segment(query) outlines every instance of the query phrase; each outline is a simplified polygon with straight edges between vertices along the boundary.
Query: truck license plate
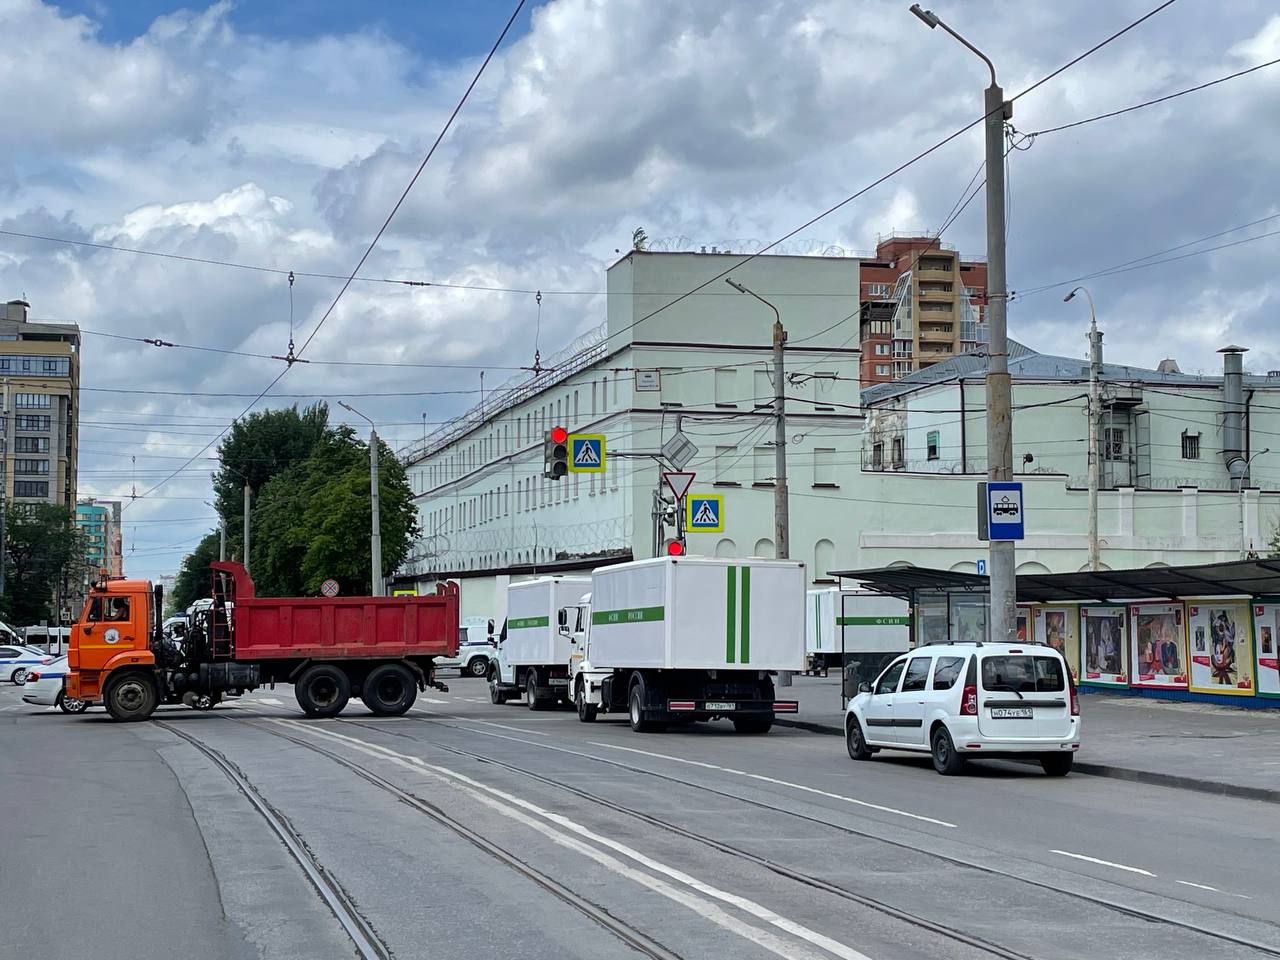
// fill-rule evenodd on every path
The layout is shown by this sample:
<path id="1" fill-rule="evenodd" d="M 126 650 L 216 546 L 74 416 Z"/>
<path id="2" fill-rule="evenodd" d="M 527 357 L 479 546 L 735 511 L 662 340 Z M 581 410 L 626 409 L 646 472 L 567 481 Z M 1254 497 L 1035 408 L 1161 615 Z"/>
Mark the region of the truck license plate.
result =
<path id="1" fill-rule="evenodd" d="M 721 702 L 707 701 L 704 708 L 709 711 L 732 711 L 736 709 L 736 703 L 730 702 Z"/>
<path id="2" fill-rule="evenodd" d="M 551 678 L 549 682 L 550 686 L 568 686 L 568 678 Z"/>
<path id="3" fill-rule="evenodd" d="M 991 713 L 992 719 L 1033 719 L 1033 711 L 1031 707 L 1022 707 L 998 708 L 991 708 Z"/>

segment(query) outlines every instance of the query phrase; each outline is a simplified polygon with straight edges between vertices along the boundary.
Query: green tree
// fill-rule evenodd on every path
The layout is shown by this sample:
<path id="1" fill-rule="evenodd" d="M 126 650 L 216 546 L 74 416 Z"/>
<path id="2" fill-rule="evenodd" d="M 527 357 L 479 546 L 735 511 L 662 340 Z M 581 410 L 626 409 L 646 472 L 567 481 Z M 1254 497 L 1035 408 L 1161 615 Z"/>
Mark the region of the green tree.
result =
<path id="1" fill-rule="evenodd" d="M 243 556 L 243 508 L 244 486 L 247 481 L 256 497 L 273 478 L 309 457 L 316 446 L 330 434 L 327 404 L 320 402 L 300 410 L 296 406 L 254 413 L 234 425 L 219 445 L 218 454 L 221 466 L 213 476 L 216 511 L 226 525 L 228 533 L 228 556 Z"/>
<path id="2" fill-rule="evenodd" d="M 55 594 L 60 596 L 84 577 L 85 546 L 82 533 L 74 524 L 72 512 L 54 504 L 38 504 L 27 510 L 8 510 L 6 514 L 5 537 L 6 589 L 1 606 L 6 620 L 15 625 L 27 626 L 44 621 L 56 623 Z"/>
<path id="3" fill-rule="evenodd" d="M 306 595 L 318 593 L 322 581 L 335 578 L 344 594 L 362 595 L 370 592 L 370 486 L 367 448 L 347 426 L 330 431 L 308 459 L 285 470 L 265 485 L 253 514 L 253 545 L 251 565 L 257 591 L 263 595 Z M 389 575 L 406 559 L 411 544 L 418 531 L 412 492 L 403 466 L 387 446 L 379 441 L 379 483 L 383 576 Z"/>
<path id="4" fill-rule="evenodd" d="M 211 576 L 209 564 L 218 558 L 220 543 L 219 531 L 213 531 L 203 537 L 194 550 L 185 557 L 175 580 L 174 587 L 166 601 L 167 610 L 176 613 L 183 611 L 195 601 L 211 595 Z"/>

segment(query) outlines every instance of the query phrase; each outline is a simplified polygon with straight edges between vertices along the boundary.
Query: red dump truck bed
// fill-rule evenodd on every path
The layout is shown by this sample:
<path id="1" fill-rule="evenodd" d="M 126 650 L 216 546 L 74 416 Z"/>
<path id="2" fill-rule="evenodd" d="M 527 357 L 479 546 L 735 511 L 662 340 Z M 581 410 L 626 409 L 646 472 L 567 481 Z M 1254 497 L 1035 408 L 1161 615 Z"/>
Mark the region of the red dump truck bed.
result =
<path id="1" fill-rule="evenodd" d="M 226 600 L 234 602 L 232 615 L 235 661 L 316 658 L 331 660 L 351 658 L 397 659 L 406 657 L 455 656 L 459 640 L 459 600 L 456 590 L 426 596 L 305 598 L 256 598 L 252 580 L 239 562 L 213 562 L 212 567 L 225 576 L 218 578 L 224 586 Z"/>

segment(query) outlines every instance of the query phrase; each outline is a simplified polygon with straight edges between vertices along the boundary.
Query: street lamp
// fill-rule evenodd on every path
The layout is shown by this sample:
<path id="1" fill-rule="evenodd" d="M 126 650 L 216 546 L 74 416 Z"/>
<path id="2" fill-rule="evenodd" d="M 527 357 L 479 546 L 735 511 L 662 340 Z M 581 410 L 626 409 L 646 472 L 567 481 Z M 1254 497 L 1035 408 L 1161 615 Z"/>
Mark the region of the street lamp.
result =
<path id="1" fill-rule="evenodd" d="M 382 571 L 378 461 L 378 439 L 374 422 L 368 417 L 345 402 L 340 400 L 339 405 L 350 412 L 366 420 L 370 425 L 370 439 L 369 443 L 371 487 L 371 578 L 372 596 L 379 597 L 385 595 Z"/>
<path id="2" fill-rule="evenodd" d="M 1241 559 L 1248 559 L 1251 552 L 1248 547 L 1246 515 L 1246 507 L 1247 503 L 1245 478 L 1249 477 L 1249 468 L 1253 461 L 1259 457 L 1270 452 L 1269 448 L 1264 448 L 1248 458 L 1245 464 L 1245 471 L 1241 478 L 1240 489 L 1240 513 L 1241 535 Z"/>
<path id="3" fill-rule="evenodd" d="M 988 478 L 992 481 L 1009 481 L 1013 478 L 1010 380 L 1008 372 L 1007 306 L 1005 242 L 1004 121 L 1012 116 L 1012 105 L 1004 100 L 1002 88 L 997 84 L 995 67 L 989 58 L 931 11 L 921 9 L 918 3 L 911 6 L 910 11 L 931 29 L 940 27 L 981 59 L 990 71 L 991 82 L 984 94 L 985 173 L 989 317 L 990 326 L 986 385 Z M 1014 542 L 991 540 L 990 545 L 990 564 L 991 613 L 989 637 L 996 642 L 1016 642 L 1016 559 Z"/>
<path id="4" fill-rule="evenodd" d="M 784 362 L 784 348 L 786 336 L 777 308 L 767 300 L 731 278 L 726 278 L 725 282 L 739 292 L 751 296 L 770 308 L 775 316 L 772 341 L 773 347 L 775 426 L 775 519 L 776 559 L 789 559 L 789 498 L 787 482 Z"/>
<path id="5" fill-rule="evenodd" d="M 1098 533 L 1098 496 L 1100 465 L 1099 438 L 1101 417 L 1100 398 L 1100 380 L 1102 360 L 1102 336 L 1097 329 L 1095 304 L 1089 289 L 1079 285 L 1064 297 L 1064 302 L 1070 302 L 1078 292 L 1084 292 L 1089 304 L 1091 320 L 1088 338 L 1090 345 L 1088 448 L 1089 465 L 1088 474 L 1088 521 L 1089 569 L 1096 573 L 1100 568 L 1100 549 Z"/>

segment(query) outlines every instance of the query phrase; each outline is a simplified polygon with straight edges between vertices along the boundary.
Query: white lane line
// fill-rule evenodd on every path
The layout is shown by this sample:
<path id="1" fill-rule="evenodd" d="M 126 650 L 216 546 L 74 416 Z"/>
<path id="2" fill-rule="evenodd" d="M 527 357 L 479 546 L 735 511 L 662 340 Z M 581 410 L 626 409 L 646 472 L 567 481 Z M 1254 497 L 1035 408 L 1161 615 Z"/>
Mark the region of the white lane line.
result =
<path id="1" fill-rule="evenodd" d="M 596 741 L 587 741 L 593 745 L 623 751 L 714 770 L 809 793 L 894 815 L 949 828 L 956 828 L 958 824 L 874 803 L 800 784 L 750 772 L 699 761 L 690 760 L 668 755 Z"/>
<path id="2" fill-rule="evenodd" d="M 555 814 L 521 798 L 444 767 L 356 738 L 291 720 L 273 720 L 308 734 L 333 739 L 361 752 L 420 772 L 426 770 L 446 779 L 484 805 L 543 834 L 557 844 L 589 858 L 613 872 L 686 906 L 702 917 L 788 960 L 821 960 L 820 955 L 742 921 L 702 897 L 697 897 L 636 869 L 562 831 L 567 831 L 622 855 L 666 877 L 732 906 L 844 960 L 871 960 L 866 955 L 849 946 L 806 927 L 744 897 L 720 889 L 612 839 L 604 837 L 563 816 Z M 532 813 L 559 827 L 560 831 L 527 815 Z"/>
<path id="3" fill-rule="evenodd" d="M 437 704 L 446 704 L 450 701 L 443 699 L 421 696 L 417 699 L 422 702 Z"/>
<path id="4" fill-rule="evenodd" d="M 409 712 L 419 713 L 433 720 L 447 720 L 455 722 L 462 722 L 480 724 L 512 731 L 544 737 L 549 736 L 546 732 L 511 726 L 504 724 L 471 718 L 436 714 L 425 711 L 412 710 Z"/>
<path id="5" fill-rule="evenodd" d="M 1188 881 L 1182 880 L 1175 880 L 1175 883 L 1191 887 L 1202 890 L 1214 892 L 1221 892 L 1218 888 Z"/>
<path id="6" fill-rule="evenodd" d="M 1149 877 L 1156 877 L 1154 873 L 1141 868 L 1109 861 L 1067 851 L 1054 849 L 1051 853 L 1083 861 Z"/>

